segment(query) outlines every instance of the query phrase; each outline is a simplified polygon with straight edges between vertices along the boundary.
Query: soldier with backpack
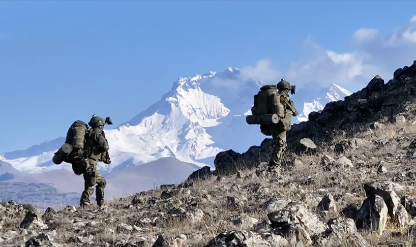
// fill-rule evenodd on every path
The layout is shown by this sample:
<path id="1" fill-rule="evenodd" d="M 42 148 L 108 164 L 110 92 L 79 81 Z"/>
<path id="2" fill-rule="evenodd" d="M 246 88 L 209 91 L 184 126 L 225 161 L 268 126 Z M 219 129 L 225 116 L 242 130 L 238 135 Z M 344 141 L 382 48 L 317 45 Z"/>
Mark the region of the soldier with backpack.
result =
<path id="1" fill-rule="evenodd" d="M 85 154 L 86 168 L 83 174 L 84 180 L 84 190 L 82 194 L 80 202 L 80 206 L 86 206 L 90 204 L 90 200 L 95 188 L 97 205 L 101 208 L 104 204 L 104 189 L 106 185 L 106 181 L 104 177 L 101 176 L 97 170 L 97 163 L 102 160 L 103 154 L 109 151 L 109 145 L 104 133 L 104 126 L 106 122 L 104 119 L 94 114 L 88 124 L 91 128 L 88 132 L 85 143 Z M 109 160 L 104 163 L 110 163 Z M 94 188 L 95 184 L 97 186 Z"/>
<path id="2" fill-rule="evenodd" d="M 84 190 L 81 197 L 80 206 L 86 206 L 90 204 L 90 200 L 95 188 L 97 204 L 100 207 L 104 205 L 104 189 L 106 185 L 106 180 L 97 172 L 97 163 L 101 161 L 107 164 L 111 163 L 108 151 L 110 149 L 103 129 L 105 124 L 112 124 L 111 120 L 108 116 L 105 120 L 97 115 L 93 115 L 88 124 L 88 125 L 80 120 L 75 121 L 68 130 L 66 140 L 62 147 L 56 152 L 53 158 L 53 162 L 58 165 L 64 161 L 72 164 L 73 172 L 77 175 L 83 175 L 84 179 Z"/>
<path id="3" fill-rule="evenodd" d="M 247 124 L 256 124 L 260 125 L 260 130 L 264 135 L 273 137 L 274 145 L 268 166 L 273 167 L 279 164 L 281 158 L 286 148 L 286 132 L 291 129 L 291 120 L 293 116 L 297 116 L 298 114 L 297 110 L 293 102 L 289 97 L 289 92 L 295 95 L 295 86 L 291 86 L 289 82 L 283 79 L 275 86 L 273 85 L 268 85 L 261 87 L 257 95 L 254 96 L 254 105 L 251 110 L 253 114 L 246 117 Z"/>

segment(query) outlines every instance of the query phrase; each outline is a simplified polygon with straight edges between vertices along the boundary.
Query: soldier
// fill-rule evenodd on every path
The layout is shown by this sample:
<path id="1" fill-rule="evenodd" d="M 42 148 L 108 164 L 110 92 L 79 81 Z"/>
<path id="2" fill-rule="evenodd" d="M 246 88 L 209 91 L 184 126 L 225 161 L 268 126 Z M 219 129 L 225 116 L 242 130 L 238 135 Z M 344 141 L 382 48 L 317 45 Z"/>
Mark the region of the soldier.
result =
<path id="1" fill-rule="evenodd" d="M 103 130 L 106 120 L 94 114 L 88 124 L 91 128 L 88 133 L 86 137 L 85 146 L 86 168 L 83 174 L 84 180 L 85 181 L 84 190 L 81 197 L 80 204 L 81 207 L 86 206 L 90 204 L 90 199 L 94 191 L 94 187 L 96 184 L 96 195 L 97 205 L 101 208 L 104 204 L 104 189 L 106 185 L 106 180 L 98 173 L 97 168 L 97 164 L 99 161 L 103 161 L 106 163 L 110 163 L 108 155 L 109 146 Z M 107 155 L 107 160 L 103 160 L 102 157 Z"/>
<path id="2" fill-rule="evenodd" d="M 291 120 L 293 116 L 297 116 L 298 114 L 293 102 L 289 97 L 289 93 L 292 87 L 288 81 L 282 79 L 277 85 L 278 92 L 274 98 L 274 101 L 272 106 L 273 112 L 277 114 L 281 120 L 276 124 L 268 126 L 270 134 L 273 136 L 274 145 L 269 163 L 269 166 L 272 167 L 278 165 L 286 148 L 286 132 L 290 130 L 291 126 Z"/>

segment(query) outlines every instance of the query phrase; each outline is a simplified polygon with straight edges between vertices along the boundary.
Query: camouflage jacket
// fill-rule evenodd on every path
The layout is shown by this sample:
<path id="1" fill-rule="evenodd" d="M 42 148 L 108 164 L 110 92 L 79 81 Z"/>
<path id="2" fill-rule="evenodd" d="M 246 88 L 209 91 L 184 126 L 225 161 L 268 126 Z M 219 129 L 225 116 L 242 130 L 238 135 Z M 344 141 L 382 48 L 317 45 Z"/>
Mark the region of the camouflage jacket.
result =
<path id="1" fill-rule="evenodd" d="M 86 144 L 87 158 L 89 158 L 93 159 L 97 161 L 103 161 L 102 158 L 103 154 L 108 154 L 109 147 L 107 139 L 105 137 L 104 131 L 100 128 L 95 128 L 90 130 L 87 136 Z"/>
<path id="2" fill-rule="evenodd" d="M 284 93 L 280 92 L 275 95 L 273 105 L 273 112 L 277 114 L 280 118 L 284 119 L 286 118 L 290 118 L 293 116 L 297 116 L 298 112 L 292 100 Z"/>

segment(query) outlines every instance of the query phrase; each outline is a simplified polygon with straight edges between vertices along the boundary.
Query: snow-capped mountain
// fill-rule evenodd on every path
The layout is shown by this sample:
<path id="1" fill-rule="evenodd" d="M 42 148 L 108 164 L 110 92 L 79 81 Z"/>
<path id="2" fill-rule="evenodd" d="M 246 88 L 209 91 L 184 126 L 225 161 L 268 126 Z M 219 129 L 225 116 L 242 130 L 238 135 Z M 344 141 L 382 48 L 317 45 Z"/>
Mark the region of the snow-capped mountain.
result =
<path id="1" fill-rule="evenodd" d="M 239 152 L 245 152 L 248 147 L 259 144 L 265 136 L 260 133 L 258 126 L 251 126 L 246 123 L 245 116 L 250 110 L 253 103 L 253 95 L 257 93 L 260 87 L 267 83 L 257 80 L 243 80 L 240 76 L 240 70 L 230 67 L 221 73 L 211 72 L 193 77 L 179 78 L 173 85 L 170 91 L 163 95 L 160 100 L 127 122 L 122 124 L 116 128 L 106 130 L 106 136 L 109 142 L 112 163 L 108 165 L 99 163 L 99 171 L 104 174 L 131 166 L 147 163 L 163 157 L 174 157 L 182 161 L 191 163 L 201 166 L 208 165 L 212 166 L 216 154 L 222 150 L 233 149 Z M 13 165 L 15 169 L 28 173 L 40 173 L 57 169 L 71 170 L 70 164 L 64 163 L 57 165 L 53 164 L 51 160 L 55 151 L 64 143 L 64 136 L 56 139 L 33 146 L 26 149 L 10 152 L 0 155 L 0 159 Z M 296 122 L 306 120 L 310 112 L 322 109 L 327 102 L 341 99 L 350 93 L 346 90 L 334 84 L 329 88 L 321 88 L 316 85 L 309 85 L 298 90 L 297 94 L 292 97 L 301 115 Z"/>
<path id="2" fill-rule="evenodd" d="M 299 114 L 294 122 L 298 122 L 307 121 L 309 113 L 316 111 L 322 110 L 327 103 L 334 101 L 343 100 L 345 96 L 351 95 L 352 93 L 336 84 L 332 84 L 329 88 L 322 87 L 316 82 L 310 82 L 305 85 L 295 97 L 293 98 L 298 109 L 304 109 L 301 111 L 299 110 Z M 299 104 L 303 103 L 303 106 Z"/>

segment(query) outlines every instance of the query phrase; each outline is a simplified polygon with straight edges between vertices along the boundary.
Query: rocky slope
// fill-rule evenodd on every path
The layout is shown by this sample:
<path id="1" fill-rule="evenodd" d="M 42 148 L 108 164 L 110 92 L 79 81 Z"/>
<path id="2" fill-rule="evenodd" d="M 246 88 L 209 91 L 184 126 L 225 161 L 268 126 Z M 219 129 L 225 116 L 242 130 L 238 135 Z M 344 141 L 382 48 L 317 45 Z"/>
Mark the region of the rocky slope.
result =
<path id="1" fill-rule="evenodd" d="M 44 246 L 229 246 L 231 241 L 243 243 L 237 246 L 405 246 L 406 242 L 411 243 L 414 237 L 413 218 L 416 214 L 416 204 L 413 183 L 416 177 L 416 171 L 411 161 L 404 158 L 415 150 L 412 141 L 416 136 L 416 127 L 410 124 L 386 125 L 388 131 L 375 130 L 371 138 L 357 139 L 358 146 L 339 156 L 332 149 L 317 155 L 289 156 L 281 169 L 269 171 L 261 164 L 251 169 L 245 169 L 224 175 L 212 174 L 208 171 L 196 173 L 184 184 L 164 186 L 160 189 L 143 192 L 120 200 L 109 202 L 107 208 L 99 209 L 94 206 L 84 209 L 71 206 L 58 211 L 51 210 L 41 211 L 13 202 L 4 203 L 0 208 L 1 224 L 0 246 Z M 405 129 L 402 137 L 392 138 L 400 128 Z M 154 244 L 159 241 L 165 244 Z"/>
<path id="2" fill-rule="evenodd" d="M 291 149 L 297 152 L 287 153 L 280 167 L 270 170 L 265 167 L 271 146 L 270 139 L 266 138 L 260 146 L 254 146 L 242 154 L 230 150 L 218 153 L 215 160 L 216 171 L 212 173 L 208 167 L 204 167 L 190 175 L 186 182 L 176 185 L 164 185 L 159 189 L 143 192 L 118 200 L 110 202 L 102 210 L 93 206 L 83 209 L 70 206 L 58 211 L 50 210 L 40 211 L 29 206 L 10 202 L 4 203 L 0 209 L 2 234 L 0 240 L 2 246 L 133 246 L 212 246 L 363 246 L 414 246 L 416 242 L 416 198 L 415 189 L 416 169 L 413 163 L 416 152 L 416 127 L 413 110 L 416 105 L 413 92 L 416 87 L 416 62 L 410 67 L 406 67 L 395 72 L 394 79 L 385 84 L 377 77 L 365 88 L 343 101 L 328 104 L 322 112 L 311 114 L 311 121 L 294 126 L 290 134 Z"/>

